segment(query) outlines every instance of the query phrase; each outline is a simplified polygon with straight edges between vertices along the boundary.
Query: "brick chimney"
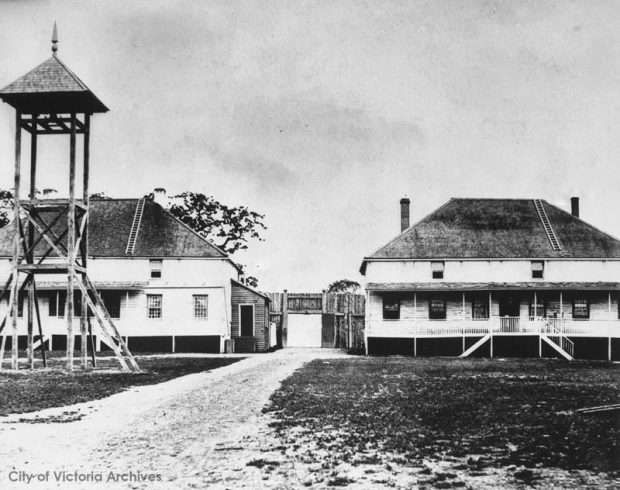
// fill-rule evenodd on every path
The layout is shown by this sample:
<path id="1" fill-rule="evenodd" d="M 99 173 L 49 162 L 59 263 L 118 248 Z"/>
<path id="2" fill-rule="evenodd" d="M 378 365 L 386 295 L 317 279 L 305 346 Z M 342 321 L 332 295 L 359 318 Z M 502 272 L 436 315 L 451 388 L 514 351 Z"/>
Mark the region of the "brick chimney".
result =
<path id="1" fill-rule="evenodd" d="M 405 197 L 400 200 L 401 229 L 401 233 L 410 227 L 410 199 L 407 197 Z"/>
<path id="2" fill-rule="evenodd" d="M 153 200 L 161 206 L 165 208 L 167 204 L 166 188 L 155 188 L 153 192 Z"/>
<path id="3" fill-rule="evenodd" d="M 579 212 L 579 197 L 571 197 L 571 214 L 576 217 L 579 218 L 580 213 Z"/>

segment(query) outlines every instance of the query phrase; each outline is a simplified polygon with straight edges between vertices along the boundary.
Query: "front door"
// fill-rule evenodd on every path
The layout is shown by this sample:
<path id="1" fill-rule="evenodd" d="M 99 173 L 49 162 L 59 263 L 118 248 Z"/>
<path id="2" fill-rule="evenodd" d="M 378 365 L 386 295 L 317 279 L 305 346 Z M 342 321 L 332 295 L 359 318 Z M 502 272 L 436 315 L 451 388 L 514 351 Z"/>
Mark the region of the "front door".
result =
<path id="1" fill-rule="evenodd" d="M 250 337 L 254 336 L 254 305 L 240 305 L 239 309 L 240 319 L 240 337 Z"/>
<path id="2" fill-rule="evenodd" d="M 506 332 L 515 332 L 519 331 L 519 327 L 520 305 L 519 298 L 514 295 L 506 294 L 499 297 L 499 310 L 501 331 Z"/>

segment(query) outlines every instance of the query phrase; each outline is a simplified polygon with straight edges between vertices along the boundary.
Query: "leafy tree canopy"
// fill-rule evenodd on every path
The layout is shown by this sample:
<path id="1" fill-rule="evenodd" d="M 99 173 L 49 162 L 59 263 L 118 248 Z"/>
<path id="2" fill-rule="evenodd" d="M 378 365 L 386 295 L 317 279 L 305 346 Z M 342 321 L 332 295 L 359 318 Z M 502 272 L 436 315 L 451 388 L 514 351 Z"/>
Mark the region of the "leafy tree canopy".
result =
<path id="1" fill-rule="evenodd" d="M 248 249 L 248 242 L 252 239 L 263 241 L 260 233 L 268 228 L 263 221 L 265 216 L 250 210 L 246 206 L 232 207 L 222 204 L 211 196 L 193 192 L 185 192 L 174 197 L 169 208 L 170 212 L 195 231 L 212 242 L 225 252 L 231 255 L 240 250 Z"/>
<path id="2" fill-rule="evenodd" d="M 357 292 L 360 288 L 360 284 L 358 282 L 346 279 L 342 279 L 332 282 L 328 287 L 327 293 L 353 293 Z"/>

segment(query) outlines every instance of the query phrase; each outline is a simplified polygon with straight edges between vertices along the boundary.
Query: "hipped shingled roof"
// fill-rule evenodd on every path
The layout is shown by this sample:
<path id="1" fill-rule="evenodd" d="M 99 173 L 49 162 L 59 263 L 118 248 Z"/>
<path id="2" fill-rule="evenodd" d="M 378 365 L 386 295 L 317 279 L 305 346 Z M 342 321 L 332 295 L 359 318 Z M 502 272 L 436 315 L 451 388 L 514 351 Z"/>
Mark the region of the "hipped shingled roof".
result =
<path id="1" fill-rule="evenodd" d="M 54 54 L 54 55 L 17 80 L 0 90 L 0 99 L 24 113 L 32 113 L 81 112 L 88 113 L 105 112 L 109 110 L 80 79 Z"/>
<path id="2" fill-rule="evenodd" d="M 89 255 L 102 258 L 125 257 L 143 257 L 218 258 L 227 259 L 227 255 L 221 250 L 193 231 L 152 200 L 146 198 L 141 222 L 138 231 L 134 252 L 130 255 L 126 253 L 130 233 L 137 205 L 139 199 L 92 199 L 89 208 Z M 0 230 L 0 257 L 12 257 L 12 247 L 13 225 L 10 223 Z M 57 234 L 66 228 L 66 218 L 61 218 L 54 228 Z M 40 255 L 47 250 L 47 243 L 42 241 L 37 248 L 36 255 Z M 41 213 L 47 223 L 51 223 L 57 213 L 45 215 Z"/>
<path id="3" fill-rule="evenodd" d="M 620 258 L 620 241 L 601 231 L 567 212 L 544 201 L 542 203 L 561 246 L 559 252 L 553 249 L 532 199 L 473 199 L 453 198 L 431 214 L 402 233 L 370 256 L 364 258 L 361 269 L 363 275 L 368 261 L 387 259 L 452 259 L 495 258 L 499 259 L 530 258 Z"/>

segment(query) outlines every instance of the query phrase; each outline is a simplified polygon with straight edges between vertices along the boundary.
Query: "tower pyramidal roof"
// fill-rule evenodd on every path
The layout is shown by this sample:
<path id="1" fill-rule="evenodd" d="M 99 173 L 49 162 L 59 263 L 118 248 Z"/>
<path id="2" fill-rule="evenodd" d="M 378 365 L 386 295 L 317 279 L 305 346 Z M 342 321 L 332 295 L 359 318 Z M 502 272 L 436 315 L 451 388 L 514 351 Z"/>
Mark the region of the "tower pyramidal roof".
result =
<path id="1" fill-rule="evenodd" d="M 108 109 L 94 94 L 57 56 L 58 44 L 57 28 L 55 23 L 52 41 L 52 56 L 29 72 L 0 90 L 0 99 L 12 106 L 22 113 L 52 113 L 73 112 L 88 113 L 107 112 Z"/>

